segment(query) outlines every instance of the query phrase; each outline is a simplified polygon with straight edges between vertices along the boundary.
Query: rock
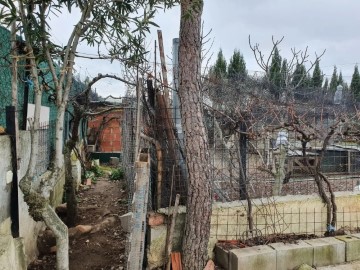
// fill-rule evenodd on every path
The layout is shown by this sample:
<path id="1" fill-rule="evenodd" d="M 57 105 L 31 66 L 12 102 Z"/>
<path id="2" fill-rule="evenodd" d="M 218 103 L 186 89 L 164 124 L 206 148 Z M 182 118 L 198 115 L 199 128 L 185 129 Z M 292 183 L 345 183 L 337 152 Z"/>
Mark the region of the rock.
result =
<path id="1" fill-rule="evenodd" d="M 93 226 L 89 225 L 77 225 L 76 228 L 81 234 L 89 233 L 92 230 Z"/>
<path id="2" fill-rule="evenodd" d="M 164 224 L 165 218 L 166 217 L 162 214 L 157 213 L 153 212 L 150 212 L 148 215 L 148 225 L 151 226 L 160 226 L 158 225 Z"/>
<path id="3" fill-rule="evenodd" d="M 57 247 L 56 246 L 52 246 L 50 249 L 50 253 L 56 253 L 57 249 Z"/>
<path id="4" fill-rule="evenodd" d="M 92 231 L 91 229 L 91 233 L 95 233 L 112 225 L 116 223 L 117 220 L 116 217 L 109 217 L 105 219 L 100 223 L 95 225 L 94 224 Z"/>

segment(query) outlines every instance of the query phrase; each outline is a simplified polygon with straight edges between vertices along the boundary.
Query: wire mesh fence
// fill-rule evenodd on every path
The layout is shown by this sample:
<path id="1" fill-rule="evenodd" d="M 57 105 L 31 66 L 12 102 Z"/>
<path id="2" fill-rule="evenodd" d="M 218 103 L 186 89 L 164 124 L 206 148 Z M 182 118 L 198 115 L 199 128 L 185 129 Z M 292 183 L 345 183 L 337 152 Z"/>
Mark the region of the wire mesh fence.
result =
<path id="1" fill-rule="evenodd" d="M 284 210 L 284 208 L 280 211 L 257 211 L 254 215 L 254 230 L 250 231 L 244 213 L 230 208 L 226 208 L 215 212 L 212 217 L 211 226 L 211 236 L 219 240 L 241 240 L 244 242 L 249 239 L 257 239 L 262 240 L 267 237 L 274 235 L 294 234 L 299 235 L 311 235 L 324 236 L 328 231 L 326 225 L 326 209 L 313 209 L 303 208 Z M 360 231 L 360 211 L 343 208 L 338 210 L 338 220 L 336 225 L 340 233 L 354 233 Z"/>

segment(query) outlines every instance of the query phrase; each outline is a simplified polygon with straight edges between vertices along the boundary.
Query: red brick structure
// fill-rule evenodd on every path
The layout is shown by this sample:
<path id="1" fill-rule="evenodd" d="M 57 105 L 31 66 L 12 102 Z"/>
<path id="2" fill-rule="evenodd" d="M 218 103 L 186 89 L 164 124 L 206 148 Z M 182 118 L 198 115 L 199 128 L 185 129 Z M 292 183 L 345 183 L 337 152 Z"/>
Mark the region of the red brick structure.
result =
<path id="1" fill-rule="evenodd" d="M 100 115 L 88 120 L 88 145 L 95 145 L 95 152 L 121 152 L 122 148 L 121 139 L 121 122 L 123 111 L 119 109 L 102 115 Z"/>

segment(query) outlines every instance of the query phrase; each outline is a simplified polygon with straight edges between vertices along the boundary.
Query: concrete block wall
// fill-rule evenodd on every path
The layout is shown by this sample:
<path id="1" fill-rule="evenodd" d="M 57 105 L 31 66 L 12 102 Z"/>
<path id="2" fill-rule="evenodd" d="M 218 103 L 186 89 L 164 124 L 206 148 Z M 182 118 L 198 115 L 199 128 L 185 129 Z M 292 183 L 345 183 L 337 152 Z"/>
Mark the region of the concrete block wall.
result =
<path id="1" fill-rule="evenodd" d="M 257 246 L 238 249 L 234 249 L 226 251 L 217 246 L 215 249 L 217 263 L 226 270 L 265 270 L 269 269 L 286 270 L 291 270 L 296 268 L 303 264 L 317 267 L 341 264 L 345 262 L 355 261 L 360 259 L 360 234 L 347 235 L 334 237 L 321 238 L 299 241 L 296 243 L 274 243 L 267 245 Z"/>
<path id="2" fill-rule="evenodd" d="M 320 237 L 326 230 L 326 210 L 319 196 L 315 195 L 309 195 L 287 196 L 259 199 L 253 200 L 253 217 L 256 224 L 256 228 L 264 234 L 279 233 L 292 233 L 296 234 L 316 232 Z M 216 243 L 220 240 L 238 240 L 248 229 L 246 213 L 246 201 L 235 201 L 228 203 L 214 203 L 212 212 L 211 221 L 210 239 L 208 245 L 209 257 L 214 258 L 213 251 Z M 357 221 L 360 221 L 360 197 L 358 192 L 336 192 L 336 201 L 339 209 L 352 209 L 354 217 L 349 213 L 338 215 L 338 224 L 350 227 L 358 227 Z M 151 265 L 158 267 L 163 264 L 163 249 L 160 247 L 165 245 L 165 241 L 163 237 L 150 237 L 148 247 L 149 252 L 148 261 Z M 183 227 L 185 220 L 186 207 L 181 206 L 178 211 L 181 215 L 177 216 L 175 233 L 179 236 L 173 242 L 175 246 L 180 247 L 182 239 Z M 162 235 L 166 234 L 166 226 L 157 228 L 150 228 L 150 234 L 155 230 L 153 235 Z M 165 208 L 157 211 L 167 216 L 169 210 Z M 269 222 L 275 220 L 275 226 Z M 270 220 L 265 216 L 271 214 Z M 275 208 L 280 215 L 276 215 Z"/>

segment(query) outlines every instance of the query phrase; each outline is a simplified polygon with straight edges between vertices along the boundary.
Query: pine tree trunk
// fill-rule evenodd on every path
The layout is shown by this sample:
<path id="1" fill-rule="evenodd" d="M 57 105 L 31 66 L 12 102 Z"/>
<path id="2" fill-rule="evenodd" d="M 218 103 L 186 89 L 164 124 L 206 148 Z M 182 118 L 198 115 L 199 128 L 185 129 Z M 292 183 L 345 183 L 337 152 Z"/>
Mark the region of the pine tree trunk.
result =
<path id="1" fill-rule="evenodd" d="M 183 263 L 184 269 L 190 270 L 203 270 L 206 264 L 208 257 L 207 247 L 209 239 L 210 231 L 211 199 L 211 191 L 208 141 L 203 119 L 202 104 L 200 89 L 201 47 L 201 17 L 203 5 L 203 0 L 181 0 L 181 9 L 180 43 L 179 54 L 179 95 L 181 103 L 181 115 L 183 128 L 185 137 L 186 160 L 188 172 L 188 187 L 187 210 L 185 232 L 183 240 Z"/>

